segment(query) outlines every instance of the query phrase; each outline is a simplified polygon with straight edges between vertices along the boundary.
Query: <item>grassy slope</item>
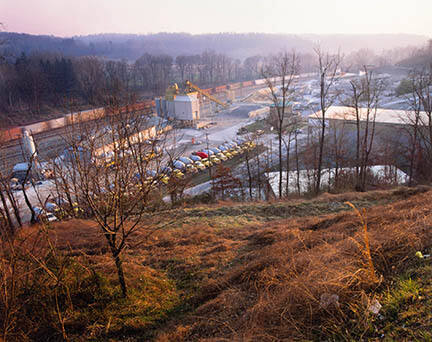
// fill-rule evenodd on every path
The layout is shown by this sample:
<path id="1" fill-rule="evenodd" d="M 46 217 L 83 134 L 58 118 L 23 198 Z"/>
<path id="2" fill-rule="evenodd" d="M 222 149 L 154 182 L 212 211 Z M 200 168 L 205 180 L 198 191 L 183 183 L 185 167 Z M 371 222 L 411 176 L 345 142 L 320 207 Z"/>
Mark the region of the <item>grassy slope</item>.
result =
<path id="1" fill-rule="evenodd" d="M 147 226 L 134 236 L 124 257 L 128 281 L 132 290 L 131 298 L 127 302 L 115 301 L 99 310 L 98 315 L 87 313 L 69 321 L 72 336 L 79 320 L 81 336 L 97 336 L 102 339 L 125 340 L 145 340 L 154 338 L 160 341 L 185 340 L 235 340 L 274 341 L 286 339 L 350 339 L 391 337 L 397 339 L 413 335 L 399 327 L 401 320 L 417 317 L 419 313 L 401 316 L 398 309 L 405 310 L 398 302 L 416 305 L 420 302 L 398 299 L 398 284 L 404 280 L 399 276 L 416 265 L 415 250 L 426 250 L 432 242 L 428 228 L 432 221 L 431 193 L 422 188 L 415 190 L 381 191 L 358 194 L 324 195 L 314 201 L 294 200 L 286 202 L 243 204 L 229 203 L 171 210 L 146 219 Z M 114 268 L 98 231 L 91 222 L 76 220 L 57 224 L 54 230 L 58 246 L 73 255 L 91 254 L 91 263 L 95 269 L 106 276 L 109 282 L 115 284 Z M 358 218 L 345 203 L 347 201 L 367 210 L 368 223 L 372 254 L 378 281 L 372 278 L 364 252 L 362 231 Z M 370 314 L 367 307 L 375 297 L 383 304 L 382 319 Z M 431 289 L 426 280 L 414 280 L 419 291 L 415 296 L 425 298 Z M 413 334 L 420 339 L 427 333 L 417 329 Z M 164 228 L 147 235 L 153 226 L 163 226 Z M 420 325 L 428 323 L 424 318 L 412 321 Z M 333 295 L 337 295 L 338 300 L 326 302 Z M 418 310 L 418 306 L 407 310 Z"/>

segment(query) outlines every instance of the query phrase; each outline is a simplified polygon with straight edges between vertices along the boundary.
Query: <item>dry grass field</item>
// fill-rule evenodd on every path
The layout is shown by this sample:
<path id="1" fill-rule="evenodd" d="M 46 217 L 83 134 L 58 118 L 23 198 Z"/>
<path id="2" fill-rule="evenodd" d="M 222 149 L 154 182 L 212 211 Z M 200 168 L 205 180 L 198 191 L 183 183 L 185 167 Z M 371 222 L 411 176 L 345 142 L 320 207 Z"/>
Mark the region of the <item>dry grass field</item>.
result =
<path id="1" fill-rule="evenodd" d="M 16 307 L 20 315 L 10 327 L 9 340 L 61 340 L 65 338 L 70 340 L 145 341 L 272 341 L 305 340 L 351 340 L 392 338 L 409 340 L 430 338 L 427 320 L 413 320 L 415 329 L 394 334 L 400 323 L 399 311 L 407 309 L 404 304 L 412 304 L 430 284 L 423 276 L 421 282 L 414 279 L 413 269 L 428 269 L 427 259 L 419 261 L 415 254 L 419 250 L 426 255 L 432 245 L 432 193 L 428 188 L 419 188 L 336 195 L 325 194 L 313 200 L 278 201 L 273 203 L 220 203 L 211 205 L 180 208 L 148 216 L 145 225 L 133 236 L 123 257 L 130 293 L 128 299 L 119 298 L 114 265 L 107 251 L 105 241 L 95 223 L 81 219 L 56 223 L 43 233 L 36 227 L 23 230 L 17 249 L 32 251 L 34 268 L 17 282 L 20 304 L 32 290 L 40 294 Z M 383 306 L 379 314 L 372 314 L 371 309 L 377 299 Z M 359 209 L 365 224 L 347 202 Z M 27 311 L 38 307 L 41 312 L 33 316 Z M 43 302 L 48 294 L 56 300 Z M 54 280 L 64 285 L 56 288 Z"/>

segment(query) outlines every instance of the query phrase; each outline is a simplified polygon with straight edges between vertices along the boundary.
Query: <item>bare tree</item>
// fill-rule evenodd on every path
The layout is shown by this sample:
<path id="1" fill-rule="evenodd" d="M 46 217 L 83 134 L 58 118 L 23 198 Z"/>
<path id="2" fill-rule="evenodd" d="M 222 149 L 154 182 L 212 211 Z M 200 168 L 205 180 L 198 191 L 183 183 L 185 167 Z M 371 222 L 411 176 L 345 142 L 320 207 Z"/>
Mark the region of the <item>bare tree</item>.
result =
<path id="1" fill-rule="evenodd" d="M 292 109 L 289 102 L 293 100 L 294 87 L 295 81 L 300 69 L 300 65 L 298 57 L 295 51 L 291 53 L 285 52 L 271 58 L 271 62 L 264 68 L 262 73 L 265 79 L 270 92 L 271 99 L 274 107 L 273 113 L 275 114 L 272 119 L 273 125 L 276 129 L 278 141 L 279 175 L 279 199 L 283 196 L 282 180 L 283 170 L 283 137 L 286 126 L 289 122 L 289 116 L 292 115 Z M 280 81 L 280 86 L 275 85 Z"/>
<path id="2" fill-rule="evenodd" d="M 289 192 L 290 185 L 290 181 L 289 177 L 291 168 L 291 150 L 294 145 L 295 150 L 298 151 L 298 145 L 297 147 L 298 139 L 298 135 L 300 124 L 299 116 L 295 115 L 293 113 L 288 120 L 285 126 L 282 139 L 286 151 L 285 152 L 286 174 L 285 195 L 288 196 Z"/>
<path id="3" fill-rule="evenodd" d="M 134 232 L 140 229 L 146 208 L 151 198 L 150 194 L 155 190 L 165 175 L 161 169 L 161 163 L 160 152 L 155 143 L 149 143 L 149 139 L 160 129 L 150 126 L 148 118 L 132 111 L 123 112 L 116 108 L 111 108 L 112 115 L 103 120 L 96 121 L 92 124 L 76 122 L 75 129 L 81 134 L 73 134 L 74 140 L 70 142 L 69 155 L 69 161 L 65 160 L 60 162 L 69 164 L 68 168 L 58 167 L 65 172 L 73 172 L 73 178 L 69 175 L 63 177 L 61 187 L 73 180 L 78 186 L 74 189 L 71 185 L 67 185 L 66 197 L 71 196 L 70 202 L 76 200 L 89 214 L 97 223 L 107 243 L 116 267 L 122 295 L 127 297 L 127 286 L 123 269 L 122 253 L 127 248 L 129 239 Z"/>
<path id="4" fill-rule="evenodd" d="M 216 171 L 213 177 L 212 188 L 212 192 L 216 198 L 220 198 L 221 200 L 225 200 L 227 196 L 236 195 L 236 189 L 241 189 L 241 184 L 240 180 L 232 175 L 231 169 L 221 164 L 217 166 Z"/>
<path id="5" fill-rule="evenodd" d="M 95 105 L 99 105 L 104 99 L 102 95 L 106 93 L 103 91 L 105 76 L 104 78 L 105 73 L 103 61 L 96 57 L 82 57 L 77 61 L 76 66 L 78 70 L 78 82 L 82 91 L 82 95 L 86 100 L 90 104 Z"/>
<path id="6" fill-rule="evenodd" d="M 298 145 L 299 141 L 298 136 L 298 130 L 295 130 L 294 135 L 295 150 L 294 151 L 295 155 L 295 159 L 296 179 L 296 187 L 298 195 L 300 195 L 301 191 L 300 182 L 300 162 Z"/>
<path id="7" fill-rule="evenodd" d="M 375 78 L 374 73 L 364 66 L 364 76 L 359 80 L 350 81 L 351 93 L 348 98 L 348 106 L 353 108 L 355 118 L 356 130 L 356 154 L 355 158 L 356 176 L 356 184 L 355 186 L 357 191 L 365 191 L 367 170 L 374 142 L 376 126 L 376 117 L 380 99 L 385 84 L 379 79 Z"/>
<path id="8" fill-rule="evenodd" d="M 188 57 L 183 55 L 180 55 L 176 57 L 175 62 L 176 66 L 180 73 L 181 81 L 184 82 L 185 80 L 185 74 L 188 62 Z"/>
<path id="9" fill-rule="evenodd" d="M 246 166 L 247 175 L 248 183 L 249 198 L 252 199 L 253 197 L 253 186 L 254 180 L 253 167 L 251 150 L 247 148 L 243 154 L 243 158 L 245 162 Z M 253 137 L 252 133 L 247 135 L 247 140 L 249 141 L 253 141 Z"/>
<path id="10" fill-rule="evenodd" d="M 333 105 L 339 94 L 334 88 L 338 78 L 338 73 L 342 58 L 340 54 L 333 55 L 323 52 L 319 46 L 314 50 L 318 60 L 318 66 L 320 97 L 319 109 L 321 116 L 319 140 L 319 148 L 317 160 L 315 189 L 315 193 L 319 193 L 321 184 L 321 174 L 323 166 L 323 162 L 326 131 L 326 113 L 329 107 Z"/>
<path id="11" fill-rule="evenodd" d="M 409 185 L 412 185 L 415 177 L 419 180 L 426 181 L 430 181 L 430 168 L 432 164 L 430 161 L 432 157 L 432 64 L 420 70 L 413 70 L 410 75 L 411 92 L 406 97 L 410 105 L 413 115 L 408 115 L 402 119 L 405 121 L 409 128 L 407 131 L 409 136 L 408 156 L 409 162 Z"/>
<path id="12" fill-rule="evenodd" d="M 333 177 L 332 185 L 334 190 L 339 189 L 342 184 L 340 184 L 340 180 L 341 168 L 347 164 L 349 160 L 349 148 L 350 142 L 347 136 L 347 132 L 345 121 L 330 124 L 329 129 L 331 133 L 329 137 L 328 155 L 334 170 Z"/>

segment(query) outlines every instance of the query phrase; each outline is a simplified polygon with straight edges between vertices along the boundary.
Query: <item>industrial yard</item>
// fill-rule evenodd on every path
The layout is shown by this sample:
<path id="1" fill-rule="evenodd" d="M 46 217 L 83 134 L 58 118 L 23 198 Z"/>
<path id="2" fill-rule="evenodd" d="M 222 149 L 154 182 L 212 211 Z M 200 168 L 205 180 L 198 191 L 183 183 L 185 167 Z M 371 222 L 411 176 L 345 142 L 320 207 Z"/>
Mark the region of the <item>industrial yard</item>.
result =
<path id="1" fill-rule="evenodd" d="M 401 1 L 262 1 L 238 0 L 204 1 L 0 0 L 0 217 L 0 342 L 85 342 L 172 342 L 393 341 L 432 341 L 432 51 L 431 0 Z"/>
<path id="2" fill-rule="evenodd" d="M 221 102 L 214 104 L 208 99 L 201 97 L 199 105 L 201 118 L 197 120 L 182 120 L 188 124 L 183 128 L 177 126 L 182 122 L 181 118 L 164 118 L 164 115 L 154 116 L 151 111 L 133 108 L 135 115 L 141 119 L 142 125 L 146 127 L 136 128 L 137 132 L 146 139 L 158 139 L 158 134 L 164 132 L 164 149 L 173 153 L 185 155 L 211 147 L 215 147 L 237 138 L 236 134 L 238 129 L 256 120 L 248 114 L 263 107 L 255 104 L 235 103 L 256 90 L 256 86 L 247 86 L 243 87 L 237 84 L 238 89 L 231 91 L 234 96 L 230 105 L 226 108 L 219 106 Z M 77 129 L 78 125 L 84 125 L 91 128 L 97 120 L 97 132 L 93 133 L 99 135 L 110 125 L 108 116 L 106 125 L 100 109 L 92 112 L 73 114 L 62 119 L 56 119 L 53 126 L 53 121 L 34 124 L 21 128 L 21 131 L 11 130 L 3 135 L 6 140 L 3 144 L 1 160 L 3 173 L 8 174 L 16 166 L 34 162 L 37 155 L 37 168 L 50 168 L 51 163 L 64 156 L 65 150 L 69 148 L 71 141 L 83 134 L 82 130 Z M 40 178 L 34 180 L 37 184 L 29 188 L 27 194 L 33 206 L 39 206 L 49 198 L 54 198 L 54 182 Z M 30 218 L 30 212 L 21 194 L 18 193 L 16 199 L 19 206 L 23 211 L 23 222 L 28 222 Z M 113 146 L 102 144 L 99 150 L 103 151 L 104 158 L 109 155 L 109 151 Z M 226 92 L 224 92 L 216 101 L 226 101 Z M 165 165 L 170 162 L 165 156 Z M 146 138 L 142 135 L 145 131 Z M 21 138 L 21 132 L 25 133 Z"/>
<path id="3" fill-rule="evenodd" d="M 168 88 L 165 97 L 135 105 L 132 109 L 136 114 L 145 119 L 146 125 L 138 130 L 140 134 L 145 133 L 148 138 L 157 139 L 158 132 L 164 132 L 164 149 L 187 157 L 192 153 L 219 146 L 238 138 L 238 132 L 244 127 L 267 118 L 272 100 L 265 80 L 256 80 L 208 89 L 202 89 L 187 81 L 183 90 L 176 84 Z M 26 148 L 26 139 L 21 138 L 21 132 L 30 133 L 37 152 L 39 163 L 44 164 L 59 157 L 68 147 L 74 121 L 91 126 L 96 119 L 99 123 L 98 129 L 103 130 L 104 112 L 100 109 L 83 113 L 77 113 L 58 119 L 10 130 L 3 134 L 4 140 L 1 158 L 2 172 L 8 174 L 14 165 L 27 162 L 30 152 Z M 300 117 L 300 127 L 304 127 L 298 139 L 300 150 L 309 132 L 308 126 L 316 126 L 311 120 L 318 105 L 317 85 L 311 74 L 303 74 L 298 77 L 295 87 L 297 95 L 292 108 Z M 405 101 L 394 95 L 394 90 L 400 80 L 400 75 L 393 79 L 390 74 L 377 74 L 388 83 L 385 100 L 382 104 L 383 108 L 396 108 L 403 112 L 407 105 Z M 354 74 L 342 74 L 336 85 L 340 90 L 346 88 L 350 81 L 361 76 Z M 43 201 L 53 195 L 47 190 L 52 184 L 49 180 L 37 185 Z M 276 135 L 267 132 L 256 141 L 267 146 L 272 143 L 276 146 Z M 266 154 L 267 167 L 277 166 L 276 150 Z M 232 167 L 232 172 L 241 179 L 245 173 L 245 165 L 239 160 L 239 165 Z M 210 183 L 205 187 L 200 187 L 199 192 L 191 191 L 195 195 L 210 189 Z M 35 192 L 31 197 L 33 201 L 40 201 Z M 105 152 L 111 148 L 102 145 L 101 149 Z M 21 198 L 20 205 L 27 211 Z M 169 164 L 169 160 L 165 158 L 165 163 Z M 30 217 L 28 211 L 24 217 Z"/>

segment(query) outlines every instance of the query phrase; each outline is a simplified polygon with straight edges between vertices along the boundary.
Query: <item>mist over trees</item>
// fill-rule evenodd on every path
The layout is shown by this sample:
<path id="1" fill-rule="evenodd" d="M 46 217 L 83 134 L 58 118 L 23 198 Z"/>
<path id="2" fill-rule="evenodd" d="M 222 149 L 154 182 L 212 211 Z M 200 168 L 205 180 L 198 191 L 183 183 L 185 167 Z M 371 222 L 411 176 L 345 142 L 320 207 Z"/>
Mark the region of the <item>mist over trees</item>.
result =
<path id="1" fill-rule="evenodd" d="M 40 36 L 16 33 L 1 32 L 0 39 L 7 41 L 2 50 L 11 56 L 18 56 L 23 52 L 27 54 L 38 52 L 55 52 L 70 56 L 80 56 L 91 55 L 115 59 L 125 59 L 129 61 L 134 61 L 146 53 L 153 54 L 166 54 L 174 57 L 184 54 L 200 54 L 207 50 L 214 50 L 220 53 L 226 54 L 233 58 L 243 59 L 255 55 L 266 55 L 270 52 L 295 49 L 299 52 L 307 52 L 312 53 L 314 47 L 317 43 L 331 51 L 339 50 L 347 54 L 366 47 L 376 53 L 380 53 L 384 50 L 390 50 L 408 46 L 418 46 L 424 44 L 427 40 L 426 36 L 402 34 L 348 35 L 303 35 L 256 33 L 232 33 L 202 34 L 194 35 L 186 33 L 161 33 L 144 35 L 132 34 L 103 34 L 63 38 L 51 36 Z"/>
<path id="2" fill-rule="evenodd" d="M 180 55 L 175 58 L 165 54 L 154 55 L 146 53 L 132 63 L 125 61 L 109 60 L 94 56 L 71 57 L 50 53 L 27 55 L 23 53 L 14 60 L 7 60 L 0 64 L 0 112 L 5 114 L 4 125 L 19 124 L 41 118 L 48 113 L 75 110 L 82 108 L 106 105 L 114 97 L 123 103 L 164 95 L 167 86 L 174 82 L 183 82 L 188 79 L 203 87 L 210 87 L 231 82 L 260 78 L 259 72 L 263 57 L 257 56 L 246 58 L 244 62 L 207 49 L 202 54 L 192 55 Z"/>
<path id="3" fill-rule="evenodd" d="M 430 65 L 432 62 L 432 38 L 426 44 L 419 48 L 413 49 L 412 53 L 406 58 L 400 61 L 398 65 L 407 67 L 416 68 L 421 68 L 426 65 Z"/>
<path id="4" fill-rule="evenodd" d="M 368 40 L 383 43 L 381 51 L 373 50 L 374 44 L 360 45 L 359 49 L 345 53 L 342 71 L 362 71 L 365 65 L 380 67 L 391 65 L 400 65 L 406 67 L 417 67 L 428 62 L 431 55 L 431 42 L 425 45 L 423 36 L 400 35 L 403 39 L 398 43 L 398 35 L 320 36 L 302 36 L 253 33 L 245 34 L 226 33 L 194 35 L 183 33 L 165 33 L 142 35 L 106 34 L 67 38 L 0 32 L 0 100 L 0 112 L 4 118 L 3 125 L 14 125 L 47 118 L 48 114 L 106 105 L 112 95 L 124 103 L 163 95 L 167 86 L 175 82 L 181 83 L 188 79 L 204 88 L 240 81 L 262 78 L 261 69 L 271 55 L 294 47 L 298 54 L 302 72 L 314 72 L 314 40 L 322 40 L 332 46 L 345 42 L 350 36 L 353 40 L 345 47 L 351 49 L 358 43 L 364 44 Z M 399 43 L 423 41 L 420 47 L 396 47 Z M 391 50 L 382 50 L 387 47 Z"/>

